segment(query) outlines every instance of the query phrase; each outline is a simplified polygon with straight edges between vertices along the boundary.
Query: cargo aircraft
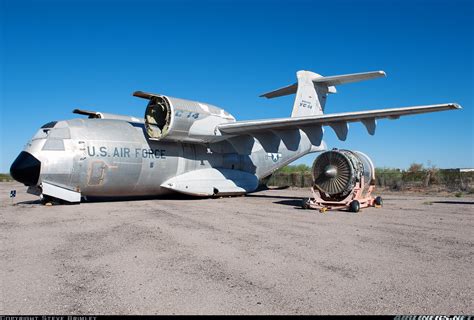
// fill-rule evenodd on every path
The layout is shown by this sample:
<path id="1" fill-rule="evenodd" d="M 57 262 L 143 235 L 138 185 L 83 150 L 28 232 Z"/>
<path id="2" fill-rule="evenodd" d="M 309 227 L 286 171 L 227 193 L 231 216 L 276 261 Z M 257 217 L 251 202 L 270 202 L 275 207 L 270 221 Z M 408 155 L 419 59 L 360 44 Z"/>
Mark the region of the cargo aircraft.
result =
<path id="1" fill-rule="evenodd" d="M 324 112 L 328 95 L 336 93 L 336 86 L 353 82 L 384 77 L 386 72 L 380 71 L 333 76 L 324 76 L 308 71 L 297 71 L 297 83 L 261 95 L 268 99 L 296 94 L 291 116 L 284 118 L 238 121 L 229 113 L 223 109 L 207 103 L 181 99 L 159 94 L 136 91 L 133 95 L 148 101 L 143 118 L 75 109 L 73 113 L 89 117 L 47 123 L 41 127 L 11 165 L 10 173 L 14 179 L 28 186 L 28 192 L 39 196 L 46 201 L 75 203 L 94 198 L 145 197 L 176 193 L 202 197 L 213 197 L 240 195 L 256 191 L 259 184 L 280 168 L 309 153 L 325 151 L 327 147 L 323 139 L 324 127 L 330 127 L 341 141 L 346 140 L 350 122 L 362 122 L 370 135 L 375 134 L 377 119 L 397 119 L 401 116 L 462 108 L 454 103 L 328 114 Z M 329 179 L 338 176 L 337 167 L 331 166 L 323 170 Z"/>

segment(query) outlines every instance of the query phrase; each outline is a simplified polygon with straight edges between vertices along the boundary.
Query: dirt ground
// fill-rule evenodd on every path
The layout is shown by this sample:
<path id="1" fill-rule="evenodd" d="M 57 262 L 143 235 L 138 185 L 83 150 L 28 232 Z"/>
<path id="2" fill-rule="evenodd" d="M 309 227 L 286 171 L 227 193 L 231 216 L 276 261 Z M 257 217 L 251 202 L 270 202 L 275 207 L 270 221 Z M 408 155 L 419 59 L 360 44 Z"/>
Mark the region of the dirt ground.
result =
<path id="1" fill-rule="evenodd" d="M 345 212 L 330 212 L 323 214 L 317 211 L 299 209 L 300 199 L 310 195 L 308 190 L 279 190 L 263 191 L 244 197 L 213 199 L 165 199 L 86 203 L 64 206 L 41 206 L 34 196 L 26 194 L 24 187 L 16 183 L 0 183 L 1 278 L 2 282 L 0 314 L 309 314 L 474 314 L 473 250 L 474 198 L 441 197 L 418 195 L 385 194 L 383 208 L 369 208 L 357 214 Z M 13 205 L 8 196 L 11 189 L 18 190 Z"/>

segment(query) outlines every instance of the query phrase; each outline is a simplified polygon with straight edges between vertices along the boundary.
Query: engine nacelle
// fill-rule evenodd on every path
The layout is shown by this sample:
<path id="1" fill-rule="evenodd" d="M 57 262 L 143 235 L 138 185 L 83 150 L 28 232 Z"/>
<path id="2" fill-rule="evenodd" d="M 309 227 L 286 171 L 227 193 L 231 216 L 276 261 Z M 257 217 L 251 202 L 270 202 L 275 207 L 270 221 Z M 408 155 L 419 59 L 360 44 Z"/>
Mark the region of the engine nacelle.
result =
<path id="1" fill-rule="evenodd" d="M 154 95 L 150 99 L 145 111 L 145 125 L 146 131 L 150 139 L 155 140 L 166 140 L 205 143 L 218 140 L 215 130 L 216 126 L 223 123 L 235 122 L 235 118 L 230 114 L 222 109 L 212 105 L 204 103 L 165 96 Z"/>
<path id="2" fill-rule="evenodd" d="M 318 156 L 313 163 L 312 172 L 314 185 L 313 189 L 319 191 L 321 198 L 327 201 L 340 201 L 351 195 L 356 187 L 360 188 L 362 192 L 360 196 L 364 196 L 368 191 L 370 186 L 375 184 L 375 171 L 374 166 L 370 158 L 366 155 L 358 151 L 342 150 L 335 149 L 323 153 Z"/>

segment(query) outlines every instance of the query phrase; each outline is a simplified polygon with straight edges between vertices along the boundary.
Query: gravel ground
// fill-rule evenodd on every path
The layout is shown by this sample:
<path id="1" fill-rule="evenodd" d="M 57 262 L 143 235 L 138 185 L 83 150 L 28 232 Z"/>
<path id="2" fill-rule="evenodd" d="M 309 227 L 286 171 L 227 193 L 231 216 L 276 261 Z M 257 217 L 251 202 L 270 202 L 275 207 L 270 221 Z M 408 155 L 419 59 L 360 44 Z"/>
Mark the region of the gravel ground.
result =
<path id="1" fill-rule="evenodd" d="M 366 209 L 358 214 L 343 212 L 322 212 L 298 209 L 301 197 L 309 196 L 309 190 L 279 190 L 263 191 L 244 197 L 213 199 L 169 199 L 84 203 L 79 205 L 43 206 L 18 183 L 0 183 L 1 276 L 2 282 L 0 314 L 323 314 L 473 314 L 473 252 L 474 198 L 419 196 L 389 194 L 384 197 L 384 207 Z M 13 205 L 8 197 L 10 189 L 17 189 L 18 193 Z"/>

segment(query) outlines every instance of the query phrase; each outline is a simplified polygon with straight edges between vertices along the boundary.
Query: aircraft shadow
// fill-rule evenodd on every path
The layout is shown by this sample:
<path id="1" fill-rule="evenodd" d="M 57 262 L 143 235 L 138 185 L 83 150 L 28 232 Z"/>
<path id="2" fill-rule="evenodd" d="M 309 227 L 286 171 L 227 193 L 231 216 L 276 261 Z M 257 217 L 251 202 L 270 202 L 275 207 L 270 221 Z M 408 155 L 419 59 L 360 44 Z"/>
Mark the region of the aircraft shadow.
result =
<path id="1" fill-rule="evenodd" d="M 251 194 L 247 194 L 246 197 L 250 197 L 265 198 L 283 199 L 297 199 L 301 201 L 304 198 L 302 197 L 294 197 L 286 196 L 268 195 Z"/>
<path id="2" fill-rule="evenodd" d="M 202 197 L 194 197 L 189 195 L 179 194 L 172 194 L 168 195 L 157 196 L 137 197 L 122 197 L 118 198 L 100 197 L 88 197 L 87 200 L 82 199 L 80 203 L 72 203 L 61 201 L 62 200 L 56 201 L 54 200 L 52 201 L 53 205 L 78 205 L 82 203 L 89 203 L 112 202 L 128 202 L 148 200 L 189 200 L 200 200 L 210 198 Z M 45 203 L 41 199 L 24 201 L 15 203 L 15 205 L 42 205 Z"/>
<path id="3" fill-rule="evenodd" d="M 177 194 L 172 194 L 156 196 L 151 196 L 129 197 L 118 197 L 120 198 L 112 197 L 87 197 L 87 200 L 82 200 L 81 203 L 105 202 L 128 202 L 132 201 L 155 200 L 199 200 L 208 199 L 211 197 L 195 197 L 188 195 L 176 193 Z"/>
<path id="4" fill-rule="evenodd" d="M 39 199 L 35 200 L 22 201 L 15 203 L 15 205 L 20 205 L 37 204 L 42 204 L 42 201 Z"/>
<path id="5" fill-rule="evenodd" d="M 462 204 L 467 205 L 474 205 L 474 202 L 472 201 L 464 201 L 466 202 L 460 201 L 434 201 L 431 203 L 446 204 L 459 204 L 464 205 Z"/>
<path id="6" fill-rule="evenodd" d="M 302 200 L 300 197 L 299 199 L 295 199 L 283 200 L 273 202 L 273 203 L 278 204 L 291 206 L 296 207 L 302 209 L 301 204 L 302 206 Z"/>

